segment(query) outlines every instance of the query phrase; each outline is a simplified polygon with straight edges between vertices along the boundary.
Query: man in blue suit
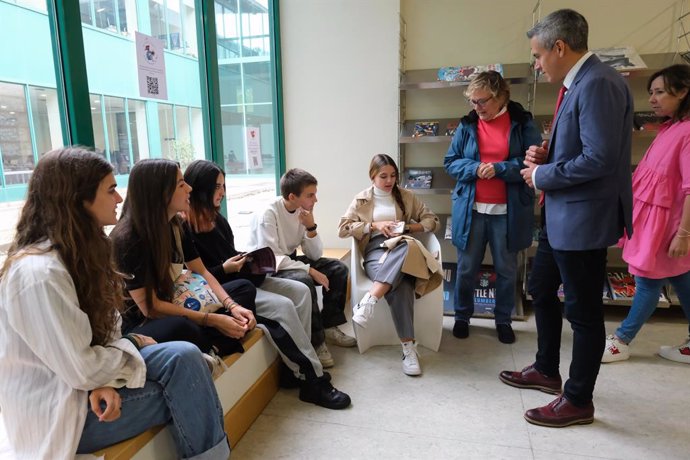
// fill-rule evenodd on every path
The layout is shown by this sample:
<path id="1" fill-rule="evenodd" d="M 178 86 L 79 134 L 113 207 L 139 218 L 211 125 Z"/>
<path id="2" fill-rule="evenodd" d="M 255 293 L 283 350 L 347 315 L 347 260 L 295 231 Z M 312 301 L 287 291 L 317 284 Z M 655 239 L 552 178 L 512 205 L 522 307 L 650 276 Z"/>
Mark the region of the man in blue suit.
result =
<path id="1" fill-rule="evenodd" d="M 540 238 L 529 280 L 529 291 L 532 296 L 538 335 L 538 349 L 535 363 L 518 372 L 502 371 L 499 378 L 505 383 L 520 388 L 532 388 L 560 396 L 546 406 L 528 410 L 524 416 L 529 423 L 552 427 L 592 423 L 594 414 L 593 392 L 605 344 L 602 291 L 605 280 L 607 247 L 617 242 L 624 229 L 631 235 L 632 192 L 630 163 L 633 104 L 629 89 L 622 76 L 587 50 L 588 25 L 585 18 L 574 10 L 564 9 L 549 14 L 528 32 L 536 69 L 541 70 L 550 82 L 562 84 L 552 129 L 551 141 L 528 149 L 522 174 L 527 184 L 541 190 L 545 197 Z M 562 317 L 557 291 L 562 281 L 565 294 L 564 311 L 573 331 L 573 350 L 569 377 L 562 391 L 559 370 Z"/>

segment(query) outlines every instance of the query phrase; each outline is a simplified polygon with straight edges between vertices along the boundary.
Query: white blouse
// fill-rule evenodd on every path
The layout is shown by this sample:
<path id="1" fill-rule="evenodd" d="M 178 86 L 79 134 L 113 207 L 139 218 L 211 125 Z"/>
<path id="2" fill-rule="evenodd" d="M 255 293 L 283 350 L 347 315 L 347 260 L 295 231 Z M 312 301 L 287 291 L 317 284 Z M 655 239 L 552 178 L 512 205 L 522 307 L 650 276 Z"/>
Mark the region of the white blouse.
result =
<path id="1" fill-rule="evenodd" d="M 72 279 L 55 250 L 42 254 L 26 254 L 17 258 L 0 281 L 0 405 L 10 443 L 18 459 L 60 459 L 73 458 L 80 440 L 88 409 L 88 391 L 104 386 L 137 388 L 144 386 L 146 375 L 145 363 L 133 344 L 125 339 L 119 338 L 106 346 L 90 346 L 92 337 L 88 316 L 79 309 L 76 291 Z M 39 244 L 39 249 L 47 249 L 49 242 Z"/>

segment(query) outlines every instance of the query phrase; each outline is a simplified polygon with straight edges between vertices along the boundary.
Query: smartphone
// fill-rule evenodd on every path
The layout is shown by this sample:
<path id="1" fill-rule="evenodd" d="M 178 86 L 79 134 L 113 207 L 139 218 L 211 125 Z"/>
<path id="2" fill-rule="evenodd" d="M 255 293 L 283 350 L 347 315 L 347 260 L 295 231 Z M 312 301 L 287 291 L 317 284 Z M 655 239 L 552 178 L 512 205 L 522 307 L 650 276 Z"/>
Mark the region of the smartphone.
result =
<path id="1" fill-rule="evenodd" d="M 393 230 L 395 233 L 400 234 L 404 233 L 405 223 L 404 221 L 399 221 L 395 226 Z"/>

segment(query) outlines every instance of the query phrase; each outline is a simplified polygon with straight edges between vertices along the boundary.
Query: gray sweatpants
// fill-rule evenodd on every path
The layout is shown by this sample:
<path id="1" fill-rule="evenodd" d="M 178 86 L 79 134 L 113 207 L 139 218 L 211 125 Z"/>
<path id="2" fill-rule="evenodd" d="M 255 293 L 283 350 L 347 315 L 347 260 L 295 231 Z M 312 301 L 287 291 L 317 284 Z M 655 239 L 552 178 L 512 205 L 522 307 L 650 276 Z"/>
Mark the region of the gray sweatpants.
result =
<path id="1" fill-rule="evenodd" d="M 310 341 L 311 321 L 311 306 L 312 302 L 309 288 L 301 282 L 286 279 L 267 277 L 257 290 L 256 301 L 257 324 L 263 329 L 270 341 L 280 354 L 283 361 L 293 372 L 299 378 L 309 380 L 323 376 L 323 368 Z"/>
<path id="2" fill-rule="evenodd" d="M 387 249 L 379 245 L 387 238 L 383 235 L 379 235 L 369 240 L 364 253 L 364 268 L 368 277 L 373 281 L 390 284 L 391 288 L 384 296 L 389 304 L 392 318 L 399 338 L 414 338 L 414 301 L 415 277 L 400 272 L 408 250 L 408 244 L 399 245 L 389 252 L 382 264 L 378 262 Z"/>

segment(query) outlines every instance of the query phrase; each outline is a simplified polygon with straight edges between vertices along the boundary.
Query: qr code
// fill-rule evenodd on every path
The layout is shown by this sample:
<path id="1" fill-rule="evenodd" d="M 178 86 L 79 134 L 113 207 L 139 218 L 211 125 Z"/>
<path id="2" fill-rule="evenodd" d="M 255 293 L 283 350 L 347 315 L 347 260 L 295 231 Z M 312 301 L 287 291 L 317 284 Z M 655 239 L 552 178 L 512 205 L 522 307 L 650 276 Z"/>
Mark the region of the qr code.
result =
<path id="1" fill-rule="evenodd" d="M 147 86 L 147 93 L 150 94 L 158 95 L 159 93 L 158 77 L 151 77 L 147 76 L 146 78 Z"/>

